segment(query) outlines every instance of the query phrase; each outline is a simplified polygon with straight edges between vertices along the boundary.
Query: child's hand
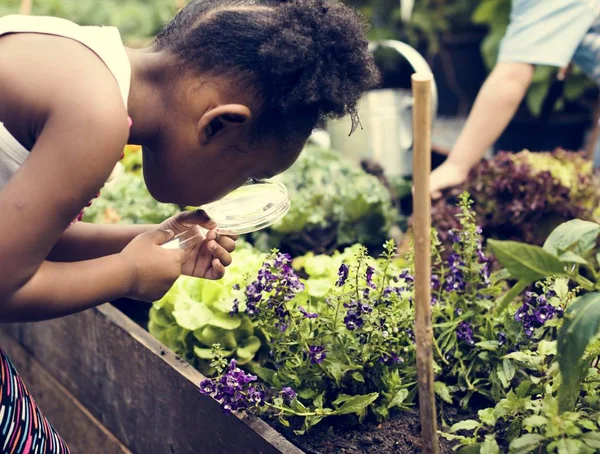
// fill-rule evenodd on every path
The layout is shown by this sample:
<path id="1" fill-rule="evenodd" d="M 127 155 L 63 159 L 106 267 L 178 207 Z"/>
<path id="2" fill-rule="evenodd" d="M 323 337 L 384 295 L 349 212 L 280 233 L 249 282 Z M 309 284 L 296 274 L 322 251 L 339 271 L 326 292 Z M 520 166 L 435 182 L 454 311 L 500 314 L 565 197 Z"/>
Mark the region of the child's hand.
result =
<path id="1" fill-rule="evenodd" d="M 152 302 L 160 299 L 171 287 L 182 271 L 182 261 L 184 254 L 184 250 L 162 248 L 161 245 L 171 239 L 174 235 L 173 231 L 159 229 L 146 232 L 135 237 L 123 250 L 120 254 L 131 271 L 132 281 L 130 293 L 126 296 L 139 301 Z"/>
<path id="2" fill-rule="evenodd" d="M 210 230 L 207 234 L 206 241 L 202 241 L 185 251 L 182 264 L 182 274 L 190 276 L 215 280 L 222 278 L 225 273 L 225 268 L 231 264 L 232 260 L 230 253 L 235 250 L 237 236 L 220 235 L 215 231 L 216 225 L 203 210 L 195 210 L 181 213 L 168 219 L 161 224 L 159 228 L 173 230 L 177 235 L 198 225 Z"/>

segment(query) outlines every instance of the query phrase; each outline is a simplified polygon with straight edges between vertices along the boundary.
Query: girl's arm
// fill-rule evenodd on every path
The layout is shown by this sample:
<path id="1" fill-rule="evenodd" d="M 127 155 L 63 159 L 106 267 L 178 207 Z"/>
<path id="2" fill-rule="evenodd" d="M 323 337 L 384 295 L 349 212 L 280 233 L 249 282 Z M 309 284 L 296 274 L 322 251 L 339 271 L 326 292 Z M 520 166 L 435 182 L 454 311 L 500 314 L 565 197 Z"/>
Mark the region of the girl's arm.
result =
<path id="1" fill-rule="evenodd" d="M 136 236 L 151 230 L 157 229 L 158 225 L 102 225 L 83 222 L 77 222 L 65 231 L 50 253 L 47 260 L 58 262 L 70 262 L 94 259 L 121 252 Z"/>

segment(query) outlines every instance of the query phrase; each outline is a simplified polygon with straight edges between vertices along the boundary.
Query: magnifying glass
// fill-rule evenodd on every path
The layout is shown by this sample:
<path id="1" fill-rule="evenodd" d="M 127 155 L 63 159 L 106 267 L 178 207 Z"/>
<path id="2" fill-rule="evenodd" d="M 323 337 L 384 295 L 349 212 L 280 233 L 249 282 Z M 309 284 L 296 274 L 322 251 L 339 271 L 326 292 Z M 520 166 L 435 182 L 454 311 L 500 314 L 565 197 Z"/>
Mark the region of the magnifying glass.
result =
<path id="1" fill-rule="evenodd" d="M 270 226 L 284 217 L 290 209 L 291 203 L 287 189 L 283 183 L 276 181 L 258 181 L 252 180 L 218 201 L 201 207 L 217 224 L 216 230 L 219 234 L 228 235 L 239 235 L 254 232 Z M 162 247 L 171 249 L 192 247 L 206 236 L 207 230 L 198 225 L 181 233 L 162 245 Z"/>

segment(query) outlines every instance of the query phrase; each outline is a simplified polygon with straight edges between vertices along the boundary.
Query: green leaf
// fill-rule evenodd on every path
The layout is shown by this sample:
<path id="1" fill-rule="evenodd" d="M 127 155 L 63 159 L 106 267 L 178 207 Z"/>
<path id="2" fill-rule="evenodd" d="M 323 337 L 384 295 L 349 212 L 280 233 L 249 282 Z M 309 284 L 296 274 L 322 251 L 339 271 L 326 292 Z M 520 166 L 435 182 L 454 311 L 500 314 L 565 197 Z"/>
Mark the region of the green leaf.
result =
<path id="1" fill-rule="evenodd" d="M 435 394 L 439 396 L 441 399 L 447 403 L 452 404 L 453 402 L 449 389 L 446 384 L 440 381 L 435 381 L 434 386 Z"/>
<path id="2" fill-rule="evenodd" d="M 213 326 L 227 330 L 235 330 L 242 324 L 241 317 L 233 317 L 228 314 L 223 313 L 219 311 L 214 311 L 211 318 L 207 321 L 207 324 Z"/>
<path id="3" fill-rule="evenodd" d="M 580 438 L 582 439 L 582 441 L 590 447 L 596 449 L 600 449 L 600 433 L 598 432 L 589 432 L 582 434 Z"/>
<path id="4" fill-rule="evenodd" d="M 567 278 L 558 278 L 555 282 L 553 287 L 556 293 L 558 298 L 563 299 L 566 297 L 569 291 L 569 279 Z"/>
<path id="5" fill-rule="evenodd" d="M 173 311 L 173 315 L 178 325 L 191 331 L 194 331 L 206 325 L 213 316 L 212 311 L 204 303 L 191 300 L 182 299 L 175 303 L 175 310 Z"/>
<path id="6" fill-rule="evenodd" d="M 494 409 L 493 407 L 491 408 L 484 409 L 478 411 L 478 416 L 482 423 L 492 427 L 496 424 L 497 419 L 494 415 Z"/>
<path id="7" fill-rule="evenodd" d="M 536 448 L 539 444 L 546 439 L 542 435 L 534 434 L 526 434 L 515 439 L 511 442 L 509 446 L 510 450 L 519 453 L 526 453 L 530 452 Z"/>
<path id="8" fill-rule="evenodd" d="M 324 393 L 321 393 L 313 400 L 313 404 L 316 408 L 321 409 L 323 408 L 323 405 Z"/>
<path id="9" fill-rule="evenodd" d="M 524 419 L 523 422 L 524 426 L 530 428 L 534 428 L 546 425 L 548 423 L 548 419 L 546 417 L 539 415 L 533 415 Z"/>
<path id="10" fill-rule="evenodd" d="M 483 341 L 475 344 L 475 345 L 483 350 L 492 351 L 496 351 L 500 345 L 498 341 Z"/>
<path id="11" fill-rule="evenodd" d="M 334 361 L 326 365 L 327 370 L 332 376 L 338 386 L 341 386 L 341 382 L 344 375 L 350 371 L 358 369 L 358 366 L 351 366 L 338 362 Z"/>
<path id="12" fill-rule="evenodd" d="M 557 441 L 558 454 L 580 454 L 581 450 L 580 448 L 581 446 L 579 441 L 567 438 L 564 438 Z"/>
<path id="13" fill-rule="evenodd" d="M 516 372 L 516 369 L 513 363 L 509 360 L 505 358 L 503 361 L 502 366 L 505 377 L 509 384 L 511 384 L 510 383 L 514 377 Z"/>
<path id="14" fill-rule="evenodd" d="M 522 291 L 526 289 L 531 282 L 530 280 L 524 278 L 521 279 L 507 292 L 505 294 L 499 302 L 498 305 L 498 313 L 502 313 L 506 311 L 512 302 Z"/>
<path id="15" fill-rule="evenodd" d="M 201 359 L 203 359 L 208 360 L 213 359 L 213 353 L 211 348 L 203 348 L 195 346 L 194 347 L 194 353 Z"/>
<path id="16" fill-rule="evenodd" d="M 573 246 L 577 246 L 572 250 L 577 254 L 585 254 L 595 247 L 597 237 L 600 233 L 600 225 L 596 223 L 578 219 L 574 219 L 558 226 L 548 237 L 542 248 L 553 255 L 558 255 L 562 252 L 570 250 Z"/>
<path id="17" fill-rule="evenodd" d="M 590 264 L 584 258 L 577 254 L 571 251 L 568 251 L 563 253 L 559 256 L 559 260 L 566 263 L 575 263 L 583 265 L 590 266 Z"/>
<path id="18" fill-rule="evenodd" d="M 498 260 L 510 271 L 513 276 L 531 282 L 540 279 L 549 275 L 562 274 L 564 270 L 564 264 L 556 257 L 539 247 L 512 241 L 507 241 L 489 240 L 488 242 Z"/>
<path id="19" fill-rule="evenodd" d="M 569 306 L 565 314 L 563 325 L 559 333 L 557 346 L 558 354 L 558 361 L 563 381 L 559 390 L 559 404 L 561 412 L 572 410 L 579 395 L 579 385 L 583 376 L 585 366 L 582 361 L 585 350 L 592 339 L 596 337 L 600 328 L 600 293 L 589 293 L 580 297 Z"/>
<path id="20" fill-rule="evenodd" d="M 356 371 L 352 373 L 351 376 L 354 380 L 359 382 L 361 383 L 365 383 L 365 380 L 363 376 L 360 372 Z"/>
<path id="21" fill-rule="evenodd" d="M 409 394 L 409 393 L 407 389 L 400 389 L 394 396 L 390 402 L 387 406 L 387 410 L 400 405 L 405 401 Z"/>
<path id="22" fill-rule="evenodd" d="M 451 425 L 450 431 L 451 433 L 455 433 L 462 430 L 471 431 L 472 431 L 480 427 L 480 423 L 478 421 L 474 420 L 465 420 L 457 423 L 452 426 Z"/>
<path id="23" fill-rule="evenodd" d="M 345 401 L 340 408 L 336 409 L 332 414 L 337 415 L 342 415 L 354 413 L 359 413 L 363 411 L 372 403 L 379 397 L 379 393 L 376 392 L 365 395 L 359 395 L 353 396 Z"/>
<path id="24" fill-rule="evenodd" d="M 486 435 L 484 442 L 481 445 L 479 453 L 482 454 L 500 454 L 500 449 L 493 435 Z"/>
<path id="25" fill-rule="evenodd" d="M 258 351 L 260 349 L 261 343 L 259 338 L 255 336 L 252 336 L 246 340 L 244 346 L 239 346 L 236 352 L 236 356 L 240 359 L 244 361 L 239 364 L 245 364 L 243 363 L 251 360 Z"/>
<path id="26" fill-rule="evenodd" d="M 497 364 L 496 371 L 496 373 L 502 385 L 505 389 L 509 387 L 510 381 L 506 375 L 505 374 L 502 364 Z"/>

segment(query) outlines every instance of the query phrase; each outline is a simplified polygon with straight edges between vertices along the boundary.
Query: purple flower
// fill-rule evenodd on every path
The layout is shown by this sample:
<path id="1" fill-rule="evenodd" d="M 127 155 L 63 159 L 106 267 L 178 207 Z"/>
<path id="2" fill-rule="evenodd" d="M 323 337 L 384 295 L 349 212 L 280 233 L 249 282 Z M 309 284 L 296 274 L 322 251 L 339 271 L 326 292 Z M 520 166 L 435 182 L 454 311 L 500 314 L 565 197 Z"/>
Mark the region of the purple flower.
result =
<path id="1" fill-rule="evenodd" d="M 255 387 L 250 387 L 248 390 L 247 397 L 248 401 L 253 404 L 261 406 L 264 405 L 265 393 L 261 390 Z"/>
<path id="2" fill-rule="evenodd" d="M 410 283 L 414 282 L 414 277 L 410 274 L 408 270 L 404 270 L 400 273 L 399 278 L 403 279 L 408 283 Z"/>
<path id="3" fill-rule="evenodd" d="M 313 313 L 307 312 L 305 308 L 303 306 L 299 306 L 298 309 L 299 312 L 306 318 L 310 319 L 314 319 L 318 318 L 318 313 Z"/>
<path id="4" fill-rule="evenodd" d="M 336 286 L 341 287 L 344 285 L 348 278 L 349 272 L 349 268 L 346 264 L 342 264 L 339 269 L 338 272 L 338 281 L 336 282 Z"/>
<path id="5" fill-rule="evenodd" d="M 245 387 L 250 383 L 257 380 L 256 376 L 246 373 L 238 367 L 236 360 L 231 360 L 225 373 L 217 379 L 209 379 L 203 380 L 200 384 L 200 392 L 203 394 L 210 394 L 215 393 L 215 399 L 220 401 L 224 412 L 229 413 L 233 411 L 244 410 L 252 406 L 261 405 L 264 400 L 264 392 L 260 391 L 257 387 Z"/>
<path id="6" fill-rule="evenodd" d="M 473 332 L 470 323 L 462 321 L 459 325 L 456 331 L 457 338 L 465 342 L 469 345 L 474 345 L 475 343 L 473 336 Z"/>
<path id="7" fill-rule="evenodd" d="M 458 243 L 460 240 L 460 232 L 454 229 L 450 230 L 448 230 L 447 235 L 448 235 L 448 239 L 453 243 Z"/>
<path id="8" fill-rule="evenodd" d="M 309 349 L 308 355 L 312 364 L 321 364 L 326 357 L 325 348 L 322 346 L 318 345 L 316 346 L 310 346 Z"/>
<path id="9" fill-rule="evenodd" d="M 288 386 L 289 387 L 284 387 L 281 391 L 282 396 L 283 396 L 286 400 L 291 401 L 295 398 L 296 398 L 297 394 L 292 388 Z"/>
<path id="10" fill-rule="evenodd" d="M 276 328 L 283 333 L 284 332 L 286 331 L 289 326 L 288 324 L 280 322 L 276 322 L 275 325 Z"/>
<path id="11" fill-rule="evenodd" d="M 560 310 L 549 303 L 548 302 L 548 292 L 544 295 L 538 295 L 533 292 L 525 292 L 523 305 L 518 309 L 515 315 L 515 319 L 523 324 L 524 329 L 527 336 L 531 337 L 536 329 L 541 327 L 549 320 L 556 316 L 560 317 L 562 314 L 562 307 Z"/>
<path id="12" fill-rule="evenodd" d="M 438 275 L 432 274 L 431 277 L 431 282 L 432 290 L 435 291 L 439 291 L 440 287 L 440 279 Z"/>
<path id="13" fill-rule="evenodd" d="M 506 343 L 507 337 L 505 333 L 503 332 L 499 332 L 497 338 L 498 336 L 498 342 L 500 346 L 504 345 Z"/>
<path id="14" fill-rule="evenodd" d="M 231 315 L 229 316 L 233 316 L 239 313 L 239 301 L 237 298 L 233 300 L 232 309 L 229 314 Z"/>
<path id="15" fill-rule="evenodd" d="M 357 311 L 349 310 L 346 315 L 344 319 L 344 323 L 347 329 L 351 331 L 355 330 L 357 328 L 361 327 L 364 323 L 363 319 L 355 312 Z"/>
<path id="16" fill-rule="evenodd" d="M 207 395 L 212 394 L 215 390 L 215 386 L 214 382 L 210 379 L 204 379 L 200 384 L 200 392 L 203 394 Z"/>
<path id="17" fill-rule="evenodd" d="M 376 289 L 376 285 L 373 282 L 374 268 L 370 266 L 368 266 L 366 272 L 366 278 L 367 286 L 372 289 Z"/>
<path id="18" fill-rule="evenodd" d="M 396 364 L 404 362 L 404 359 L 398 356 L 395 352 L 390 352 L 392 353 L 388 353 L 384 354 L 380 359 L 379 357 L 379 362 L 381 362 L 388 365 L 391 364 Z"/>
<path id="19" fill-rule="evenodd" d="M 528 313 L 529 309 L 529 307 L 527 304 L 523 304 L 516 312 L 514 316 L 514 319 L 519 322 L 523 322 Z"/>
<path id="20" fill-rule="evenodd" d="M 546 292 L 546 298 L 550 299 L 557 296 L 556 292 L 553 290 L 551 289 Z"/>
<path id="21" fill-rule="evenodd" d="M 553 318 L 554 314 L 554 307 L 549 304 L 543 304 L 538 307 L 534 312 L 534 316 L 539 323 L 543 325 L 549 319 Z"/>

